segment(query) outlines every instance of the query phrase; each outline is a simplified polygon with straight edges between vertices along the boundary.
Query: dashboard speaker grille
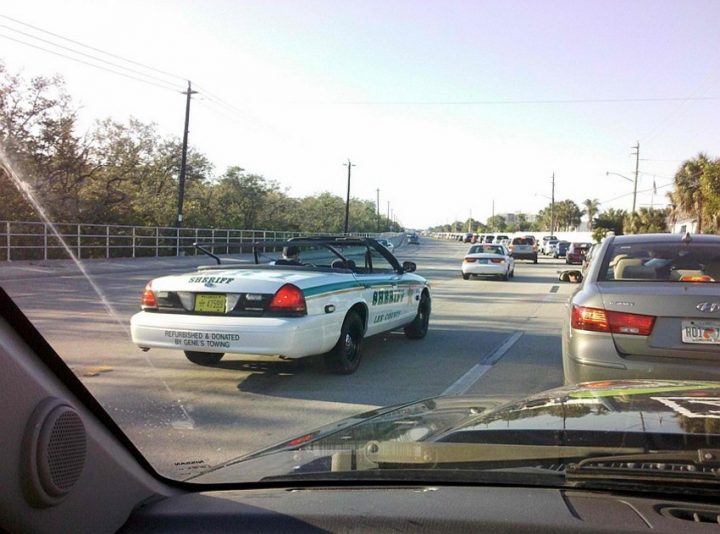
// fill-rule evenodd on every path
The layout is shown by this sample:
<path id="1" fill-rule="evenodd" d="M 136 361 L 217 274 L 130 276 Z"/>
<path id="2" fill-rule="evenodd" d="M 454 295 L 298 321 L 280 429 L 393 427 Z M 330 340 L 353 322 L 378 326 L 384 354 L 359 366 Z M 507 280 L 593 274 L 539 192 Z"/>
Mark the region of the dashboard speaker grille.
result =
<path id="1" fill-rule="evenodd" d="M 49 426 L 49 433 L 41 445 L 47 450 L 40 452 L 45 454 L 49 477 L 47 481 L 51 486 L 52 492 L 61 494 L 70 490 L 79 478 L 84 465 L 87 447 L 84 425 L 78 414 L 69 407 L 56 409 L 50 416 L 56 416 Z"/>
<path id="2" fill-rule="evenodd" d="M 87 455 L 87 438 L 84 425 L 80 416 L 75 409 L 60 399 L 54 398 L 47 398 L 40 403 L 33 413 L 26 428 L 23 451 L 24 455 L 22 483 L 25 496 L 29 503 L 36 507 L 49 507 L 60 503 L 76 484 L 82 473 Z"/>

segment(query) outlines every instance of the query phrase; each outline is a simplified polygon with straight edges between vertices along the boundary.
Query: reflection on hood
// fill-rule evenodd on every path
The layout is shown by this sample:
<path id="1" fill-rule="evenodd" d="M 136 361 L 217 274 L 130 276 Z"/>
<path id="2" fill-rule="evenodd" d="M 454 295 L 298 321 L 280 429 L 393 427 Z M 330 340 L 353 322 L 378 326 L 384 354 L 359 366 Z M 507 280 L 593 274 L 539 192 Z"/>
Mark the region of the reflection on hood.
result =
<path id="1" fill-rule="evenodd" d="M 684 381 L 633 381 L 596 382 L 551 390 L 516 401 L 475 396 L 431 398 L 410 404 L 376 410 L 355 416 L 221 466 L 194 479 L 198 482 L 227 482 L 265 476 L 330 471 L 333 453 L 361 450 L 375 443 L 446 443 L 451 445 L 477 443 L 540 446 L 637 447 L 646 450 L 679 450 L 720 445 L 720 383 Z"/>

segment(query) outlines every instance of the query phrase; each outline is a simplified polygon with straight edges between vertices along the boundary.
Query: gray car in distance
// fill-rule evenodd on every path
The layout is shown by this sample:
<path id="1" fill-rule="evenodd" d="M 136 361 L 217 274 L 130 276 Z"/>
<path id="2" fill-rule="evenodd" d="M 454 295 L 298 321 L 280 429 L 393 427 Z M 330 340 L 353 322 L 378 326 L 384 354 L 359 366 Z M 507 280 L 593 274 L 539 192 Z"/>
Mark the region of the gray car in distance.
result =
<path id="1" fill-rule="evenodd" d="M 720 380 L 720 235 L 645 234 L 607 237 L 596 251 L 579 288 L 570 299 L 562 335 L 562 355 L 565 384 L 571 384 L 594 380 L 642 378 Z"/>

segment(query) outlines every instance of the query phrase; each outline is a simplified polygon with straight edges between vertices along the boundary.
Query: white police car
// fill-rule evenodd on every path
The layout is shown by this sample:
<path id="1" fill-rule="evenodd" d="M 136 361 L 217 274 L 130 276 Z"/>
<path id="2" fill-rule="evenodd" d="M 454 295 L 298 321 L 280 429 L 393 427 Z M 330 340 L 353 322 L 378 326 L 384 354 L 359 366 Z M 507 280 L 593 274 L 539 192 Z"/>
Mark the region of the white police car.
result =
<path id="1" fill-rule="evenodd" d="M 244 250 L 252 249 L 253 261 L 222 260 L 211 251 L 240 245 L 196 244 L 198 248 L 213 257 L 219 264 L 200 268 L 195 272 L 158 278 L 147 283 L 141 302 L 142 311 L 131 317 L 131 331 L 133 342 L 142 349 L 166 348 L 183 350 L 188 360 L 200 364 L 218 363 L 225 353 L 272 355 L 293 359 L 323 353 L 328 368 L 334 372 L 346 374 L 356 371 L 361 358 L 360 347 L 362 338 L 402 327 L 408 339 L 420 339 L 426 336 L 431 308 L 431 298 L 427 280 L 412 272 L 417 268 L 413 262 L 400 263 L 386 248 L 369 238 L 309 238 L 280 242 L 262 242 L 241 245 Z M 299 249 L 300 258 L 278 257 L 278 251 L 282 246 Z"/>

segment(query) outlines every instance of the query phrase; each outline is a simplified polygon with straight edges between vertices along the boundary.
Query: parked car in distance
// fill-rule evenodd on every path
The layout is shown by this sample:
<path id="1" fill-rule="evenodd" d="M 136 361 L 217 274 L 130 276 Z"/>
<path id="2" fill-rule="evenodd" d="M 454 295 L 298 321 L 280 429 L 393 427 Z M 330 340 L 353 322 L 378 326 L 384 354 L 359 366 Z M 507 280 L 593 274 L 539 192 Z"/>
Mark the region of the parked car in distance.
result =
<path id="1" fill-rule="evenodd" d="M 503 241 L 507 241 L 509 244 L 510 238 L 508 235 L 502 234 L 496 234 L 493 241 L 494 244 L 503 244 Z"/>
<path id="2" fill-rule="evenodd" d="M 565 384 L 597 380 L 653 378 L 664 379 L 720 380 L 720 235 L 641 234 L 607 237 L 596 251 L 578 291 L 571 297 L 562 333 L 562 355 Z"/>
<path id="3" fill-rule="evenodd" d="M 592 245 L 592 243 L 584 242 L 573 242 L 568 249 L 566 255 L 566 264 L 582 264 L 585 254 L 588 252 Z"/>
<path id="4" fill-rule="evenodd" d="M 486 244 L 475 244 L 470 247 L 464 258 L 461 268 L 463 279 L 467 280 L 472 276 L 492 276 L 507 280 L 514 276 L 514 259 L 511 257 L 507 248 L 502 245 Z"/>
<path id="5" fill-rule="evenodd" d="M 568 249 L 570 245 L 570 242 L 561 240 L 557 242 L 553 249 L 553 254 L 552 254 L 555 259 L 566 256 Z"/>
<path id="6" fill-rule="evenodd" d="M 590 248 L 583 258 L 582 264 L 581 271 L 583 275 L 585 274 L 598 249 L 599 249 L 600 245 L 599 243 L 594 243 Z"/>
<path id="7" fill-rule="evenodd" d="M 533 263 L 537 264 L 537 251 L 534 238 L 530 237 L 516 237 L 510 242 L 509 249 L 510 253 L 513 259 L 518 260 L 520 259 L 533 261 Z"/>
<path id="8" fill-rule="evenodd" d="M 408 234 L 407 236 L 407 240 L 408 244 L 420 245 L 419 244 L 419 239 L 418 235 L 413 233 L 414 234 Z"/>
<path id="9" fill-rule="evenodd" d="M 543 254 L 548 256 L 553 255 L 555 247 L 559 241 L 560 240 L 554 239 L 550 239 L 548 240 L 543 242 L 541 251 Z"/>

